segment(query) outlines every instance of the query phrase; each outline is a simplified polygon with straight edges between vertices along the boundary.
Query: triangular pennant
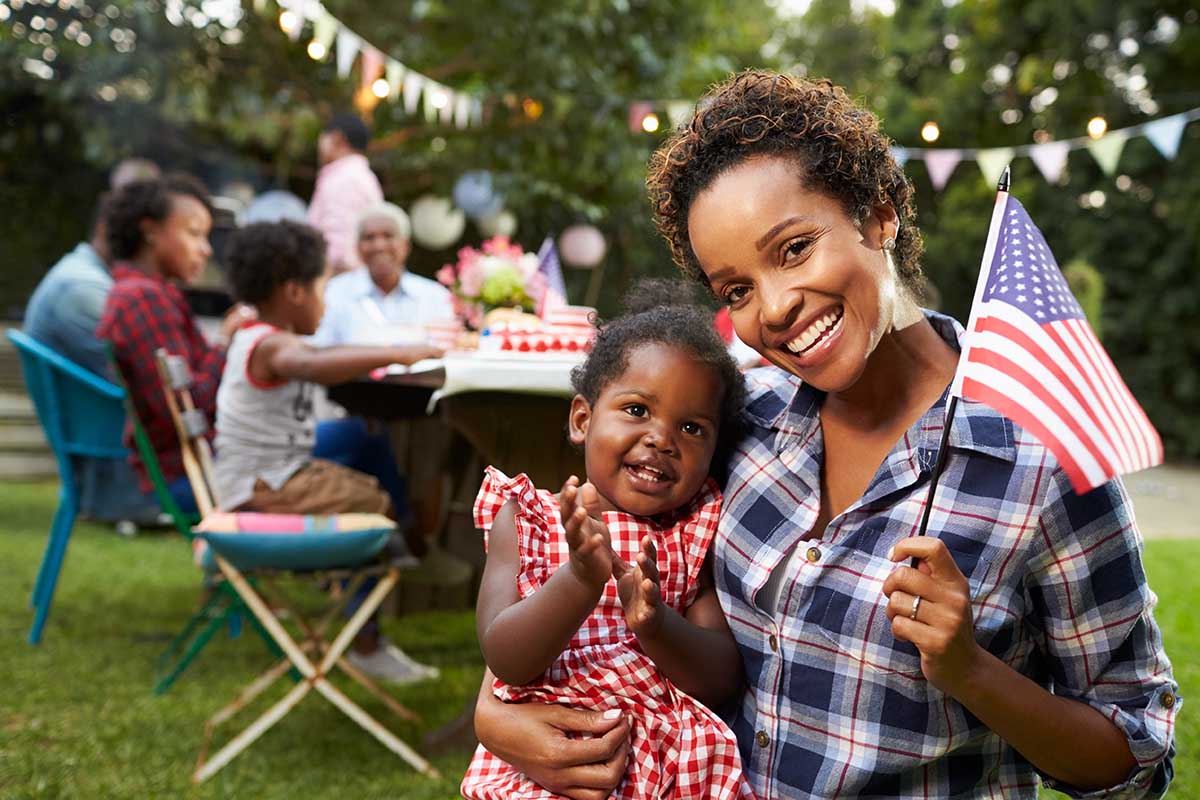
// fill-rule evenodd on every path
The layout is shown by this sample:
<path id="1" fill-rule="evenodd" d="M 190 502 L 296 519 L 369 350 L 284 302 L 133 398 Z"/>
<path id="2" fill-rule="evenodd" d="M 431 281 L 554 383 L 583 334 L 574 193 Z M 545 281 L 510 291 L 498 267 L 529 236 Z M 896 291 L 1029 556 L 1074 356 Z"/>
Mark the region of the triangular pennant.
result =
<path id="1" fill-rule="evenodd" d="M 672 101 L 667 104 L 667 115 L 672 128 L 678 128 L 682 125 L 690 120 L 694 110 L 694 105 L 691 101 L 681 100 L 679 101 Z"/>
<path id="2" fill-rule="evenodd" d="M 296 23 L 287 32 L 288 38 L 296 42 L 299 38 L 305 23 L 307 14 L 307 3 L 303 0 L 291 0 L 293 1 L 280 4 L 285 7 L 295 16 Z"/>
<path id="3" fill-rule="evenodd" d="M 961 160 L 962 154 L 961 150 L 947 149 L 940 149 L 936 150 L 925 150 L 924 157 L 927 171 L 935 190 L 940 191 L 945 185 L 956 167 Z"/>
<path id="4" fill-rule="evenodd" d="M 642 125 L 645 117 L 652 112 L 653 106 L 650 102 L 642 101 L 631 102 L 628 111 L 628 122 L 630 130 L 635 133 L 643 133 Z"/>
<path id="5" fill-rule="evenodd" d="M 404 76 L 406 69 L 403 64 L 393 59 L 388 59 L 386 65 L 385 78 L 389 86 L 389 98 L 393 100 L 399 97 Z"/>
<path id="6" fill-rule="evenodd" d="M 1109 133 L 1097 140 L 1089 142 L 1087 146 L 1089 150 L 1106 175 L 1112 175 L 1115 171 L 1125 144 L 1128 138 L 1128 133 L 1123 130 L 1117 130 Z"/>
<path id="7" fill-rule="evenodd" d="M 482 125 L 484 113 L 484 107 L 481 99 L 473 99 L 471 113 L 472 124 L 477 126 Z"/>
<path id="8" fill-rule="evenodd" d="M 907 149 L 903 147 L 893 145 L 890 149 L 893 158 L 898 166 L 903 167 L 906 163 L 909 157 L 909 153 Z"/>
<path id="9" fill-rule="evenodd" d="M 442 91 L 444 100 L 443 104 L 439 110 L 439 120 L 441 124 L 449 125 L 453 122 L 455 110 L 457 105 L 457 93 L 443 87 Z"/>
<path id="10" fill-rule="evenodd" d="M 456 99 L 454 114 L 455 125 L 460 129 L 464 129 L 469 126 L 471 119 L 471 113 L 472 99 L 467 95 L 463 94 L 459 94 Z"/>
<path id="11" fill-rule="evenodd" d="M 407 114 L 414 114 L 418 107 L 424 86 L 424 79 L 420 74 L 410 69 L 405 74 L 403 80 L 403 98 L 404 108 Z"/>
<path id="12" fill-rule="evenodd" d="M 1070 146 L 1068 142 L 1058 141 L 1053 141 L 1031 146 L 1028 154 L 1047 182 L 1054 184 L 1058 183 L 1066 166 Z"/>
<path id="13" fill-rule="evenodd" d="M 314 35 L 313 39 L 321 45 L 324 52 L 328 54 L 338 29 L 337 20 L 322 7 L 318 7 L 318 11 L 313 19 L 314 29 Z"/>
<path id="14" fill-rule="evenodd" d="M 267 8 L 268 4 L 268 0 L 254 0 L 253 7 L 255 12 L 260 15 L 264 14 Z"/>
<path id="15" fill-rule="evenodd" d="M 1187 123 L 1186 115 L 1180 114 L 1147 123 L 1144 127 L 1144 134 L 1167 160 L 1173 160 L 1177 154 L 1184 129 Z"/>
<path id="16" fill-rule="evenodd" d="M 361 44 L 359 37 L 347 28 L 341 27 L 337 32 L 336 38 L 337 50 L 337 70 L 339 78 L 345 78 L 349 76 Z"/>
<path id="17" fill-rule="evenodd" d="M 981 150 L 976 151 L 976 160 L 989 186 L 996 186 L 1004 170 L 1010 163 L 1014 154 L 1013 148 L 1004 147 Z"/>
<path id="18" fill-rule="evenodd" d="M 382 53 L 370 44 L 364 46 L 362 50 L 361 72 L 360 83 L 363 88 L 370 90 L 374 82 L 384 70 L 384 58 Z"/>
<path id="19" fill-rule="evenodd" d="M 436 121 L 439 110 L 434 100 L 445 95 L 441 86 L 430 80 L 426 80 L 425 85 L 423 109 L 423 114 L 427 123 L 432 124 Z"/>

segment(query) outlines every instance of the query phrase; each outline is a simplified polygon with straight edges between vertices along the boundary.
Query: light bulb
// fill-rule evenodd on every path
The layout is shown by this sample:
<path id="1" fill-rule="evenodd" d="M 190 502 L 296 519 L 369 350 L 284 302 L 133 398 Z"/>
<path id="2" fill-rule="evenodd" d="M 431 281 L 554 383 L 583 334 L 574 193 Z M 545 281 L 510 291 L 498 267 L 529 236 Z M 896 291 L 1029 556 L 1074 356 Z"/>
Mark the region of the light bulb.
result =
<path id="1" fill-rule="evenodd" d="M 921 137 L 925 142 L 932 143 L 937 141 L 940 136 L 940 129 L 937 123 L 933 121 L 927 121 L 922 127 L 920 133 Z"/>

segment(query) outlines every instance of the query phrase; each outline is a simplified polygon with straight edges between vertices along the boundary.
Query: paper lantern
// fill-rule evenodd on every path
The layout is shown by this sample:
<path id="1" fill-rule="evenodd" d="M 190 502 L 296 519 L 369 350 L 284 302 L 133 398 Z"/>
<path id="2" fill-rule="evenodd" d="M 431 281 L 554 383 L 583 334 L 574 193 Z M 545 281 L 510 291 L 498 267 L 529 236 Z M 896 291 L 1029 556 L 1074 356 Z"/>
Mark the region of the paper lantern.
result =
<path id="1" fill-rule="evenodd" d="M 305 203 L 298 197 L 290 192 L 282 190 L 269 190 L 255 197 L 239 216 L 238 223 L 243 226 L 260 222 L 277 222 L 284 220 L 307 222 L 307 209 Z"/>
<path id="2" fill-rule="evenodd" d="M 563 263 L 571 267 L 582 269 L 595 268 L 603 259 L 606 252 L 606 240 L 599 229 L 589 224 L 576 224 L 565 229 L 558 239 L 559 254 Z"/>
<path id="3" fill-rule="evenodd" d="M 494 189 L 492 175 L 486 171 L 473 171 L 462 174 L 453 188 L 453 202 L 470 217 L 475 218 L 497 213 L 502 209 L 502 199 L 498 197 Z"/>
<path id="4" fill-rule="evenodd" d="M 422 247 L 432 250 L 441 250 L 447 248 L 458 240 L 464 231 L 466 222 L 464 213 L 458 209 L 454 208 L 449 198 L 430 195 L 424 195 L 415 201 L 409 212 L 412 228 L 413 239 Z"/>
<path id="5" fill-rule="evenodd" d="M 498 213 L 478 218 L 476 223 L 480 233 L 485 237 L 500 236 L 511 237 L 517 229 L 517 219 L 511 211 L 501 209 Z"/>

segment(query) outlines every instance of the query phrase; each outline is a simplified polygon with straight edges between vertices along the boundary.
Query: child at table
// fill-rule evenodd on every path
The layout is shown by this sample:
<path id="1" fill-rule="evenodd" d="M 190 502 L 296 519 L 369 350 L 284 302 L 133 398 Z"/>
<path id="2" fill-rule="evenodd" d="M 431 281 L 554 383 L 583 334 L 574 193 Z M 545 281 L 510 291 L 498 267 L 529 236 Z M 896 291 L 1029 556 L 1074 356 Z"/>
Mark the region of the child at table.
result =
<path id="1" fill-rule="evenodd" d="M 227 510 L 316 514 L 352 512 L 394 513 L 390 497 L 372 476 L 330 460 L 313 457 L 318 431 L 312 410 L 315 384 L 332 385 L 362 376 L 378 367 L 441 356 L 441 350 L 427 345 L 313 347 L 303 339 L 316 331 L 324 311 L 325 245 L 320 233 L 307 225 L 288 221 L 252 224 L 232 234 L 228 252 L 229 276 L 237 297 L 257 309 L 257 319 L 240 326 L 231 339 L 217 396 L 215 489 L 220 506 Z"/>
<path id="2" fill-rule="evenodd" d="M 484 532 L 488 552 L 477 608 L 477 630 L 486 662 L 496 678 L 492 691 L 505 702 L 550 702 L 629 716 L 631 747 L 626 776 L 613 795 L 620 798 L 748 797 L 733 733 L 710 709 L 734 697 L 742 682 L 741 658 L 718 604 L 706 551 L 717 527 L 722 495 L 708 473 L 719 444 L 728 441 L 745 396 L 743 378 L 700 307 L 659 303 L 658 292 L 642 287 L 637 309 L 603 327 L 586 362 L 571 373 L 575 390 L 568 421 L 570 441 L 584 448 L 586 481 L 570 477 L 557 495 L 536 488 L 525 474 L 510 478 L 490 466 L 475 505 L 475 522 Z M 480 745 L 461 785 L 463 797 L 475 799 L 555 797 Z"/>
<path id="3" fill-rule="evenodd" d="M 301 338 L 314 333 L 321 319 L 326 278 L 325 243 L 320 233 L 307 225 L 285 220 L 277 223 L 255 223 L 239 230 L 231 236 L 227 257 L 230 281 L 238 298 L 257 309 L 257 320 L 243 324 L 231 338 L 217 397 L 214 482 L 218 504 L 225 510 L 326 515 L 355 512 L 394 514 L 393 502 L 375 477 L 330 460 L 313 457 L 319 436 L 313 413 L 313 392 L 316 384 L 337 384 L 369 373 L 373 368 L 441 356 L 441 350 L 427 345 L 385 347 L 341 346 L 317 348 Z M 403 683 L 437 677 L 438 669 L 417 663 L 382 636 L 374 619 L 362 628 L 346 657 L 352 665 L 373 678 Z M 347 607 L 352 613 L 373 583 L 366 583 Z M 407 550 L 404 541 L 389 542 L 389 552 L 400 554 Z M 396 470 L 389 449 L 380 461 Z"/>

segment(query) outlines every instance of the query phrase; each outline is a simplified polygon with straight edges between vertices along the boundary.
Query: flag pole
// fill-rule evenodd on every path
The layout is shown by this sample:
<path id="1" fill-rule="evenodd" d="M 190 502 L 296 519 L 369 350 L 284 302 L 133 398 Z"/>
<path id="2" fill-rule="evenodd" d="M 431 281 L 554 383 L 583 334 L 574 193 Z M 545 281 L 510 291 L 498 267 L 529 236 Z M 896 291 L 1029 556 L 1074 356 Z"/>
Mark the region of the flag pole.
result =
<path id="1" fill-rule="evenodd" d="M 983 289 L 986 285 L 1009 191 L 1011 175 L 1007 165 L 997 185 L 997 196 L 973 303 L 964 338 L 964 345 L 959 361 L 960 366 L 966 363 L 967 352 L 970 346 L 970 334 L 974 327 L 976 315 L 981 302 Z M 931 475 L 929 488 L 917 536 L 925 536 L 933 505 L 935 493 L 948 456 L 948 443 L 954 420 L 961 383 L 961 369 L 958 369 L 950 387 L 950 395 L 936 460 Z M 912 560 L 912 566 L 916 568 L 918 560 L 915 556 Z"/>

